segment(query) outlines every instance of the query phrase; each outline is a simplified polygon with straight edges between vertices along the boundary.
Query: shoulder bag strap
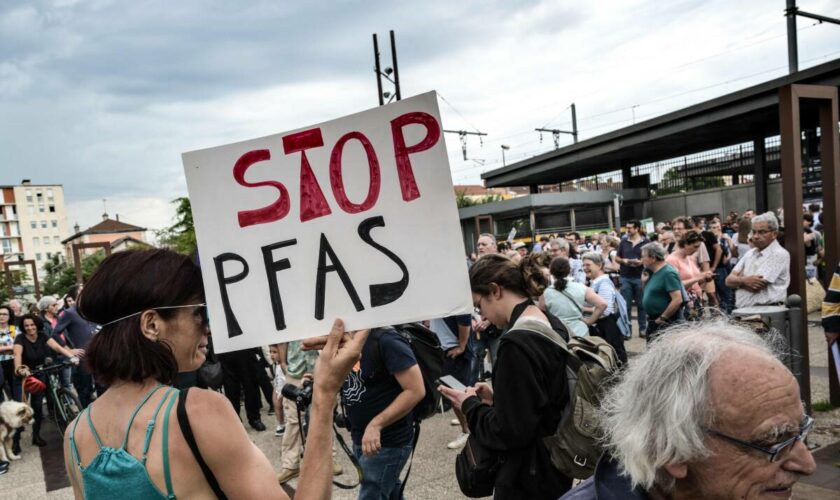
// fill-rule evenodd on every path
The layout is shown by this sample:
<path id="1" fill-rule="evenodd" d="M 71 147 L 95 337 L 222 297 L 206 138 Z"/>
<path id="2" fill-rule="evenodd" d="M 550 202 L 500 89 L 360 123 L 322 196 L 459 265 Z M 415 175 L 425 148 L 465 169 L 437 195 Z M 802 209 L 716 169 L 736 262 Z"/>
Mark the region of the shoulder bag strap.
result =
<path id="1" fill-rule="evenodd" d="M 559 290 L 561 294 L 562 294 L 568 298 L 573 304 L 581 313 L 583 316 L 584 312 L 580 306 L 573 297 L 568 294 L 567 294 L 565 290 Z"/>
<path id="2" fill-rule="evenodd" d="M 197 462 L 200 467 L 205 478 L 216 496 L 221 500 L 227 500 L 226 496 L 220 487 L 213 473 L 207 465 L 202 456 L 195 440 L 186 410 L 185 404 L 189 389 L 180 392 L 178 399 L 177 412 L 179 426 L 182 433 Z"/>

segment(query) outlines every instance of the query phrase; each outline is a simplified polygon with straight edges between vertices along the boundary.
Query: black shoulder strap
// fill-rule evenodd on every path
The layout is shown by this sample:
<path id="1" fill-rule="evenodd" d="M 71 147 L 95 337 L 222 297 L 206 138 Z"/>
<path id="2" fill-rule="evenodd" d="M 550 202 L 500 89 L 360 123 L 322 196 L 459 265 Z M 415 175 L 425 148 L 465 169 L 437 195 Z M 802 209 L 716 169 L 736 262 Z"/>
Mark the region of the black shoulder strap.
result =
<path id="1" fill-rule="evenodd" d="M 221 500 L 227 500 L 226 496 L 220 487 L 213 473 L 204 461 L 196 443 L 186 410 L 186 399 L 188 394 L 189 388 L 180 392 L 177 407 L 177 414 L 179 426 L 182 433 L 197 462 L 200 467 L 205 478 L 216 496 Z"/>
<path id="2" fill-rule="evenodd" d="M 411 455 L 409 459 L 408 470 L 407 468 L 406 474 L 401 484 L 400 493 L 399 498 L 404 498 L 404 493 L 406 486 L 407 482 L 409 478 L 413 461 L 414 454 L 416 450 L 419 441 L 420 429 L 420 420 L 416 418 L 413 425 L 414 429 L 414 434 L 413 438 Z"/>

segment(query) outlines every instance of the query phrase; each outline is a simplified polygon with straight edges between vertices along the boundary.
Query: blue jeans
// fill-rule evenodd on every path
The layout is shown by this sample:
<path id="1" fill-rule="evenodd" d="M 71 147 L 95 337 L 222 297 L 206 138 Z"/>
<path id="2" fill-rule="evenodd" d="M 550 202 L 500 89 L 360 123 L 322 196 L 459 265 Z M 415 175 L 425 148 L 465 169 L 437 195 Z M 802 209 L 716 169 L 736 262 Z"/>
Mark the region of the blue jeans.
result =
<path id="1" fill-rule="evenodd" d="M 725 285 L 725 280 L 729 273 L 727 269 L 721 266 L 715 269 L 715 283 L 716 291 L 718 295 L 720 303 L 720 308 L 724 310 L 727 314 L 730 314 L 734 308 L 734 290 Z"/>
<path id="2" fill-rule="evenodd" d="M 400 473 L 410 457 L 412 448 L 410 444 L 406 446 L 395 448 L 381 448 L 377 454 L 369 457 L 363 455 L 361 446 L 354 444 L 353 448 L 354 454 L 359 461 L 363 472 L 363 476 L 358 497 L 359 500 L 402 500 L 400 493 L 401 486 Z"/>
<path id="3" fill-rule="evenodd" d="M 647 320 L 646 313 L 642 305 L 642 300 L 643 292 L 641 278 L 631 278 L 620 276 L 621 286 L 621 294 L 625 301 L 628 309 L 629 315 L 633 302 L 635 301 L 638 316 L 637 319 L 640 334 L 644 333 L 647 325 Z"/>
<path id="4" fill-rule="evenodd" d="M 486 334 L 482 334 L 480 338 L 473 338 L 474 354 L 472 361 L 472 382 L 474 383 L 479 380 L 483 379 L 484 369 L 484 360 L 488 349 L 490 353 L 491 366 L 495 365 L 500 342 L 500 337 L 493 339 L 489 338 Z"/>

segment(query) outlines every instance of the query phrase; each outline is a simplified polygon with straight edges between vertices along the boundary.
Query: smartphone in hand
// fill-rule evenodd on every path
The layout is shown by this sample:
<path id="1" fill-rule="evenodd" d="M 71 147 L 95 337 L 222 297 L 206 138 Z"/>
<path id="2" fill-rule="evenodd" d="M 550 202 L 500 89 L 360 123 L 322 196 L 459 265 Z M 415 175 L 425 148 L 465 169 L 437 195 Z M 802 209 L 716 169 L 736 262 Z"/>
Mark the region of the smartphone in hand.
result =
<path id="1" fill-rule="evenodd" d="M 439 378 L 436 382 L 439 384 L 461 392 L 465 391 L 467 388 L 466 386 L 454 377 L 450 375 L 446 375 Z"/>

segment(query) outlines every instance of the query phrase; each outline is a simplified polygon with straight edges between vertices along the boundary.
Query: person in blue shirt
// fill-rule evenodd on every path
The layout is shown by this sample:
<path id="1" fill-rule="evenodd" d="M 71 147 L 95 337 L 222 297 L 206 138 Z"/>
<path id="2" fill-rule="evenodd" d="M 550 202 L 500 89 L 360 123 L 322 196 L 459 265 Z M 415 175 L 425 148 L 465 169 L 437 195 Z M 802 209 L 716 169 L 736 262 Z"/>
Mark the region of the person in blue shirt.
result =
<path id="1" fill-rule="evenodd" d="M 80 316 L 75 304 L 61 313 L 53 330 L 53 338 L 59 337 L 63 331 L 66 343 L 70 348 L 85 350 L 98 327 L 95 323 L 88 321 Z M 93 399 L 94 385 L 94 380 L 84 363 L 80 363 L 73 371 L 73 384 L 76 389 L 82 407 L 87 407 Z M 82 288 L 74 285 L 68 292 L 68 296 L 77 301 Z M 105 387 L 97 385 L 96 390 L 97 394 L 104 392 Z"/>
<path id="2" fill-rule="evenodd" d="M 372 330 L 362 350 L 362 355 L 358 368 L 349 374 L 342 389 L 342 403 L 345 407 L 350 424 L 354 452 L 363 470 L 363 476 L 358 499 L 365 500 L 398 498 L 401 488 L 400 473 L 411 454 L 413 435 L 412 410 L 426 395 L 421 371 L 408 341 L 394 329 L 386 327 Z"/>

